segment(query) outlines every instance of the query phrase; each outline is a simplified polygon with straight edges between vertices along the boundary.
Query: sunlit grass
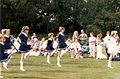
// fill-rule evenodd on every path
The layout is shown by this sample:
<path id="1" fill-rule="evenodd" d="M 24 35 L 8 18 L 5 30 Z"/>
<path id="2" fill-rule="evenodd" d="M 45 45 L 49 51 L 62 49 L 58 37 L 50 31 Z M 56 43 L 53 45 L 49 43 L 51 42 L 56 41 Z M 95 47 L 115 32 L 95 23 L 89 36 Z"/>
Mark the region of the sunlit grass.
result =
<path id="1" fill-rule="evenodd" d="M 93 58 L 85 58 L 77 60 L 76 59 L 72 59 L 67 55 L 64 56 L 61 61 L 62 65 L 62 67 L 60 68 L 56 66 L 56 57 L 51 57 L 51 64 L 47 64 L 46 62 L 46 58 L 41 56 L 39 57 L 28 57 L 26 61 L 25 62 L 25 69 L 28 71 L 24 72 L 21 72 L 19 69 L 19 65 L 20 55 L 18 54 L 14 54 L 13 57 L 9 66 L 9 71 L 7 71 L 3 70 L 3 73 L 4 79 L 115 79 L 120 76 L 120 63 L 119 61 L 115 62 L 113 62 L 113 67 L 115 68 L 111 69 L 107 68 L 107 60 L 97 60 Z"/>

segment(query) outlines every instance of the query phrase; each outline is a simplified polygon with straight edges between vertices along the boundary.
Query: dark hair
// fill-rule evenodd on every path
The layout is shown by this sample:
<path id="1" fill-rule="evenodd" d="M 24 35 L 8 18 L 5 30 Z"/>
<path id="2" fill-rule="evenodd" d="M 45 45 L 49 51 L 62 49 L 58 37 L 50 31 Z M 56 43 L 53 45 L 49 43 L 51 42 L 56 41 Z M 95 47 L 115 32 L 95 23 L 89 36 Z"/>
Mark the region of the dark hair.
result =
<path id="1" fill-rule="evenodd" d="M 90 32 L 90 34 L 94 35 L 94 32 Z"/>

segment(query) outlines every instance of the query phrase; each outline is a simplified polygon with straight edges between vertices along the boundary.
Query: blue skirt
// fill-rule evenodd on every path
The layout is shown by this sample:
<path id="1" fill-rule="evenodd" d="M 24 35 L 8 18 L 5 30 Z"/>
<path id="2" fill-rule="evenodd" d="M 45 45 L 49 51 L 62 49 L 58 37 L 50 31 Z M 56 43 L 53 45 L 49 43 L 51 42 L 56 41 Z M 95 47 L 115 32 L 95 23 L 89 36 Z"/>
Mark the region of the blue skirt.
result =
<path id="1" fill-rule="evenodd" d="M 11 58 L 11 54 L 9 54 L 5 53 L 0 59 L 0 62 L 4 62 L 10 59 Z"/>
<path id="2" fill-rule="evenodd" d="M 65 50 L 67 48 L 67 44 L 63 42 L 60 42 L 58 45 L 57 49 L 60 50 Z"/>
<path id="3" fill-rule="evenodd" d="M 28 53 L 26 52 L 30 51 L 31 47 L 31 45 L 20 45 L 19 51 L 22 53 Z"/>
<path id="4" fill-rule="evenodd" d="M 55 50 L 45 50 L 45 52 L 50 53 L 54 51 Z"/>

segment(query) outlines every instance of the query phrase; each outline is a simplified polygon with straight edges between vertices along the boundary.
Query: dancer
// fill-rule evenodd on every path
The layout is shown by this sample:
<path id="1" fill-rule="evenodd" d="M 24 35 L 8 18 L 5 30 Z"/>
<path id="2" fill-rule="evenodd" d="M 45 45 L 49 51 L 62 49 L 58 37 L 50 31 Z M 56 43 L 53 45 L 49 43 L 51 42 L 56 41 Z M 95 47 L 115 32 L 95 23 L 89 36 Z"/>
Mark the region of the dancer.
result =
<path id="1" fill-rule="evenodd" d="M 54 34 L 53 33 L 49 33 L 48 36 L 47 45 L 46 49 L 47 53 L 47 63 L 50 64 L 51 63 L 50 60 L 51 53 L 52 53 L 54 49 L 53 46 L 53 40 Z"/>
<path id="2" fill-rule="evenodd" d="M 5 54 L 5 50 L 4 39 L 5 41 L 3 34 L 0 33 L 0 78 L 3 78 L 3 76 L 1 76 L 2 66 L 4 65 L 3 62 L 7 62 L 10 58 L 10 55 L 6 53 Z"/>
<path id="3" fill-rule="evenodd" d="M 4 37 L 5 39 L 4 43 L 5 49 L 5 53 L 10 54 L 11 54 L 14 49 L 13 45 L 11 39 L 12 41 L 12 37 L 10 35 L 10 29 L 5 29 L 3 32 Z M 7 71 L 8 69 L 8 67 L 7 66 L 11 60 L 10 58 L 7 62 L 3 62 L 3 66 Z"/>
<path id="4" fill-rule="evenodd" d="M 64 31 L 65 33 L 65 28 L 61 26 L 60 28 L 59 26 L 59 34 L 57 35 L 58 41 L 58 46 L 57 59 L 57 66 L 60 67 L 61 67 L 60 60 L 61 51 L 62 51 L 63 49 L 64 51 L 67 46 L 65 42 Z"/>
<path id="5" fill-rule="evenodd" d="M 18 41 L 20 44 L 20 48 L 19 49 L 21 53 L 20 66 L 20 70 L 22 71 L 26 71 L 23 67 L 24 60 L 25 60 L 27 55 L 25 54 L 29 51 L 27 50 L 30 50 L 30 45 L 27 45 L 28 38 L 29 28 L 28 26 L 23 26 L 21 33 L 19 34 Z"/>
<path id="6" fill-rule="evenodd" d="M 2 66 L 2 59 L 3 61 L 2 57 L 3 59 L 5 49 L 4 44 L 4 38 L 2 34 L 0 34 L 0 78 L 3 78 L 3 76 L 1 76 Z"/>

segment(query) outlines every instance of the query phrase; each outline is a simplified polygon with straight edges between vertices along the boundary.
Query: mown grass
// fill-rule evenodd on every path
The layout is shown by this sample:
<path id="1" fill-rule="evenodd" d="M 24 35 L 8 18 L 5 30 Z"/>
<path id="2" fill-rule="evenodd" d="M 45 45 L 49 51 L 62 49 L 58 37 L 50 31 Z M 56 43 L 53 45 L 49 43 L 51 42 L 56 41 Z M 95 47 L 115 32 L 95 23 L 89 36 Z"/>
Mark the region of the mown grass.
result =
<path id="1" fill-rule="evenodd" d="M 28 71 L 22 72 L 19 69 L 19 65 L 20 55 L 18 54 L 14 54 L 13 57 L 9 66 L 9 71 L 7 71 L 3 70 L 3 73 L 4 79 L 116 79 L 118 76 L 118 79 L 120 78 L 120 62 L 113 62 L 113 64 L 114 68 L 112 69 L 107 68 L 107 60 L 97 60 L 93 58 L 85 58 L 77 60 L 76 59 L 72 59 L 66 55 L 62 58 L 61 63 L 62 61 L 62 67 L 60 68 L 56 66 L 56 57 L 51 57 L 51 64 L 47 64 L 46 62 L 46 58 L 44 57 L 28 57 L 25 63 L 25 69 Z"/>

